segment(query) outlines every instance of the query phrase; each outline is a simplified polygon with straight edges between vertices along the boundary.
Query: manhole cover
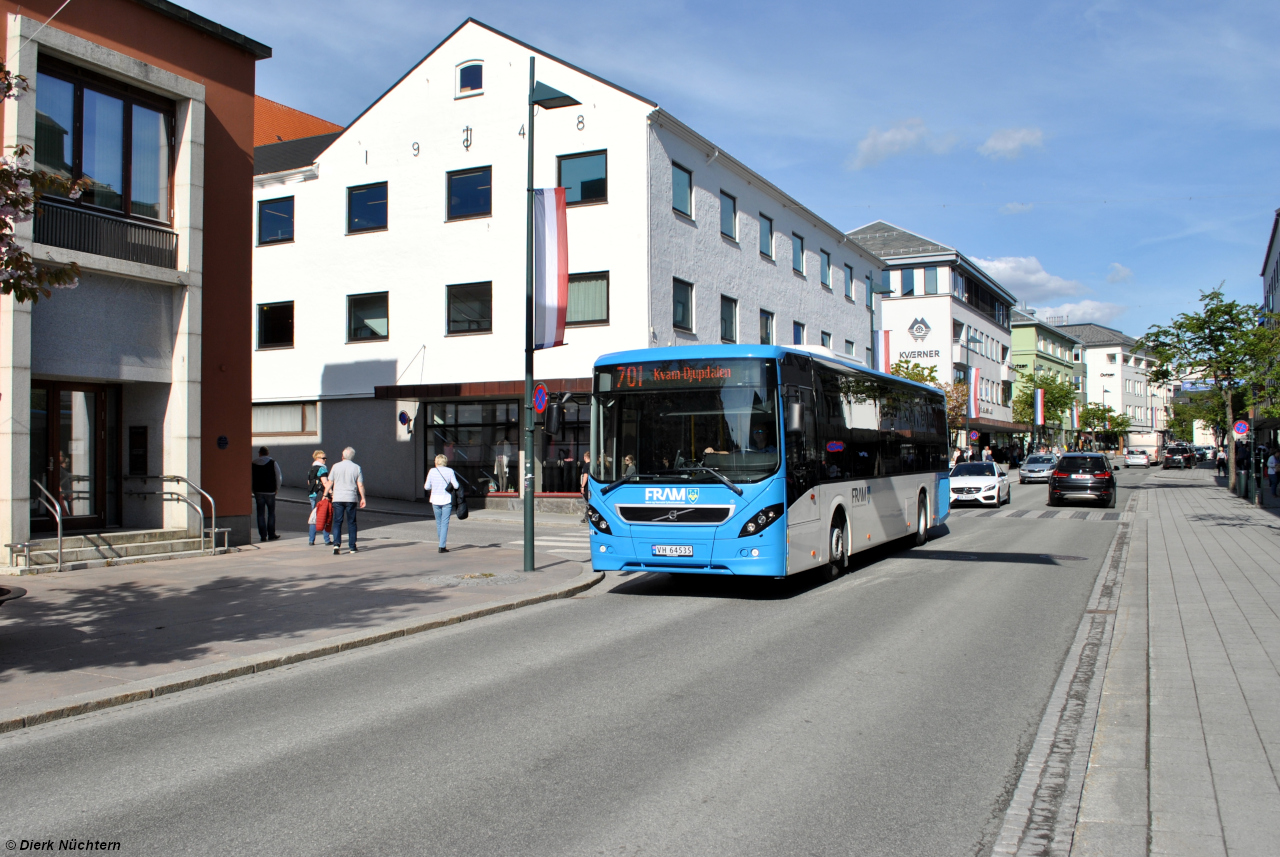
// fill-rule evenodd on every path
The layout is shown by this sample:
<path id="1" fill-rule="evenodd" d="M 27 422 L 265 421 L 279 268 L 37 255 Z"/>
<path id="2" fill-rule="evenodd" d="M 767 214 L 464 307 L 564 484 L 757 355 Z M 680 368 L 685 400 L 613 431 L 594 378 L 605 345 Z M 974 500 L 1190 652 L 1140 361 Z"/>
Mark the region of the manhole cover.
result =
<path id="1" fill-rule="evenodd" d="M 1040 555 L 1044 558 L 1060 561 L 1086 561 L 1088 557 L 1065 555 Z"/>
<path id="2" fill-rule="evenodd" d="M 470 573 L 466 574 L 442 576 L 430 576 L 422 578 L 422 582 L 443 588 L 450 588 L 462 586 L 483 586 L 512 584 L 521 582 L 524 578 L 519 574 Z"/>

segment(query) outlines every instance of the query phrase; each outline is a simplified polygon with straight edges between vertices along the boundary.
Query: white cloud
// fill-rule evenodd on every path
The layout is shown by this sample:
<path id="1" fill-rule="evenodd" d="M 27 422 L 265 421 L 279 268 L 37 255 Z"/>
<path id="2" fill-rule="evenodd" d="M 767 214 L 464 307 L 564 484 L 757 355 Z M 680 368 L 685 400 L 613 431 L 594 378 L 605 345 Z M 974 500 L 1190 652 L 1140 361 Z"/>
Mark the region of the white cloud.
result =
<path id="1" fill-rule="evenodd" d="M 1021 214 L 1029 212 L 1035 207 L 1032 203 L 1023 203 L 1011 202 L 1006 204 L 999 209 L 1000 213 L 1005 214 Z"/>
<path id="2" fill-rule="evenodd" d="M 859 143 L 856 154 L 851 158 L 850 165 L 852 169 L 859 170 L 879 163 L 887 158 L 902 154 L 920 146 L 940 155 L 948 151 L 955 145 L 955 137 L 934 135 L 919 117 L 898 123 L 884 132 L 874 126 Z"/>
<path id="3" fill-rule="evenodd" d="M 1019 300 L 1031 303 L 1078 295 L 1087 291 L 1083 283 L 1053 275 L 1046 271 L 1036 257 L 1004 257 L 989 260 L 975 259 L 980 266 Z"/>
<path id="4" fill-rule="evenodd" d="M 1113 262 L 1110 266 L 1106 279 L 1108 283 L 1120 283 L 1129 282 L 1133 277 L 1133 271 L 1122 264 Z"/>
<path id="5" fill-rule="evenodd" d="M 994 160 L 1006 159 L 1014 159 L 1020 156 L 1025 148 L 1040 148 L 1043 144 L 1044 135 L 1040 128 L 1012 128 L 996 130 L 977 150 L 977 152 Z"/>
<path id="6" fill-rule="evenodd" d="M 1067 303 L 1052 307 L 1042 307 L 1037 310 L 1037 317 L 1043 319 L 1054 317 L 1058 318 L 1067 317 L 1067 323 L 1075 324 L 1092 322 L 1107 325 L 1126 311 L 1127 306 L 1087 299 L 1073 303 Z"/>

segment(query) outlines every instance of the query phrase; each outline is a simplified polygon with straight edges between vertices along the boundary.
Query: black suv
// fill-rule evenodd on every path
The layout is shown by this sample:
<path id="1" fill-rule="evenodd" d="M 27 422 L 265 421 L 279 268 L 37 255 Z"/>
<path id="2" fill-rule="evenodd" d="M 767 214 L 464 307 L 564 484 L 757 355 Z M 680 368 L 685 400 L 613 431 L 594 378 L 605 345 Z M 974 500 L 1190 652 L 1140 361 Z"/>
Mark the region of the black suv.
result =
<path id="1" fill-rule="evenodd" d="M 1067 500 L 1090 500 L 1111 508 L 1115 508 L 1117 488 L 1113 468 L 1108 457 L 1098 453 L 1068 453 L 1061 457 L 1049 478 L 1048 505 L 1057 507 Z"/>
<path id="2" fill-rule="evenodd" d="M 1173 467 L 1186 468 L 1194 468 L 1196 464 L 1196 452 L 1191 446 L 1183 444 L 1174 444 L 1165 448 L 1162 469 L 1168 469 Z"/>

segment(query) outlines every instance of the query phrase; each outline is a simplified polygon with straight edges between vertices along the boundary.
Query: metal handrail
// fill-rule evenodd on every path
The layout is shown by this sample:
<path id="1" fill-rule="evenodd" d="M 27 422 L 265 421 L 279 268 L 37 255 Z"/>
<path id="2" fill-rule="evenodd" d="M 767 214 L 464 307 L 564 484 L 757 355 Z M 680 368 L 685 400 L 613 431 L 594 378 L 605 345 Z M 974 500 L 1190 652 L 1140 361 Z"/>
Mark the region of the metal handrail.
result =
<path id="1" fill-rule="evenodd" d="M 209 501 L 211 509 L 211 528 L 215 533 L 212 539 L 216 550 L 216 503 L 213 498 L 198 485 L 185 477 L 181 476 L 162 476 L 158 477 L 163 481 L 173 481 L 186 484 L 193 488 Z M 202 551 L 203 549 L 203 509 L 198 509 L 202 522 L 201 526 L 202 534 Z"/>
<path id="2" fill-rule="evenodd" d="M 58 502 L 48 490 L 34 478 L 31 483 L 45 496 L 35 498 L 45 505 L 55 517 L 57 529 L 57 571 L 61 572 L 63 561 L 63 525 L 61 508 Z"/>

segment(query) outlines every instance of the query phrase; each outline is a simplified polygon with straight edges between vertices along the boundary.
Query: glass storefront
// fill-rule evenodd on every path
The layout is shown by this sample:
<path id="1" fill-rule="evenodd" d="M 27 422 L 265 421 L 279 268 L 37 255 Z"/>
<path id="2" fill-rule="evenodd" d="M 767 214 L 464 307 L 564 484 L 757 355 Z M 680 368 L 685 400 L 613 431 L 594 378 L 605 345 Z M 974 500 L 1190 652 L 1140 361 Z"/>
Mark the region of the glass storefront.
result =
<path id="1" fill-rule="evenodd" d="M 501 400 L 425 403 L 427 430 L 425 441 L 427 470 L 433 465 L 436 454 L 444 454 L 454 469 L 473 486 L 470 490 L 482 495 L 497 493 L 520 493 L 520 456 L 522 441 L 520 426 L 521 402 L 513 400 Z M 566 404 L 560 432 L 553 436 L 543 431 L 538 432 L 540 467 L 535 468 L 537 493 L 578 493 L 583 454 L 589 449 L 589 405 L 572 402 Z"/>
<path id="2" fill-rule="evenodd" d="M 120 525 L 119 423 L 120 391 L 116 386 L 70 384 L 37 381 L 32 383 L 30 413 L 30 477 L 53 496 L 64 522 L 64 528 L 87 529 Z M 42 531 L 54 527 L 54 518 L 40 498 L 46 496 L 33 485 L 30 507 L 33 530 Z"/>

